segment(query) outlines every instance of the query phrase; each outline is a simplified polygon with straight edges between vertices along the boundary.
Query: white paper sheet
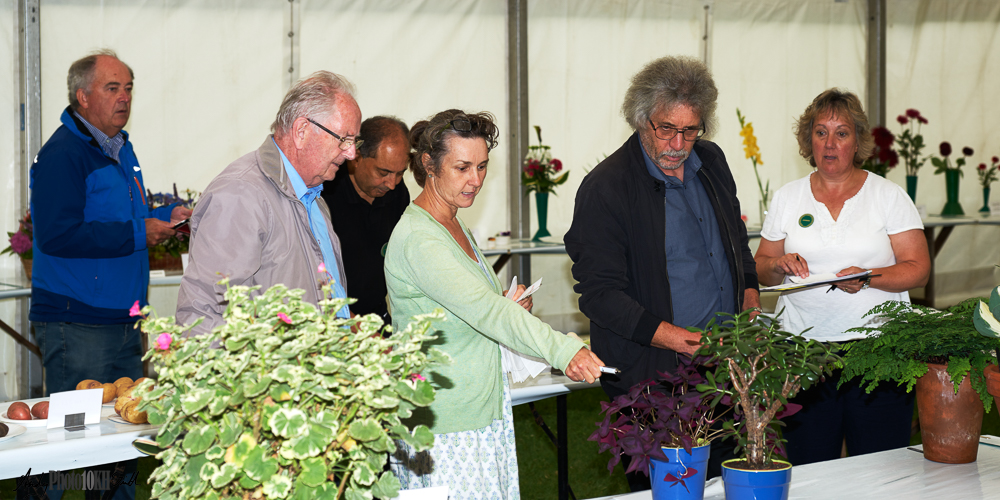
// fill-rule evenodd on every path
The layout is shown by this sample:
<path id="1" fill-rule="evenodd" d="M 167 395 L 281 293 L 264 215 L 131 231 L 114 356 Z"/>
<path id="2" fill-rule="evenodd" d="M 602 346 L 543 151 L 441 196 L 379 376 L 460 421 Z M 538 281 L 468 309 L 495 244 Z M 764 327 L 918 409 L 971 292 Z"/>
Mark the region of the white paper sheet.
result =
<path id="1" fill-rule="evenodd" d="M 551 366 L 543 359 L 517 352 L 501 344 L 501 353 L 502 369 L 509 374 L 508 383 L 518 383 L 536 376 Z M 524 291 L 526 292 L 520 296 L 519 300 L 526 298 L 539 289 L 543 278 L 540 278 Z M 512 300 L 517 288 L 517 276 L 514 276 L 508 291 L 505 297 Z"/>

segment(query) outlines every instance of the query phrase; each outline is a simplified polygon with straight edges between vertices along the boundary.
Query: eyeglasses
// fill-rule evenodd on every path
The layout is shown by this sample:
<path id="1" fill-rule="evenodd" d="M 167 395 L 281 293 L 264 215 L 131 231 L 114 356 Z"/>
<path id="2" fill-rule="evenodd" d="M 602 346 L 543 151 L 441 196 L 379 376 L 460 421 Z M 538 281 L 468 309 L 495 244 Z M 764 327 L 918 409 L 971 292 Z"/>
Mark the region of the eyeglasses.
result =
<path id="1" fill-rule="evenodd" d="M 339 148 L 344 151 L 348 150 L 353 146 L 359 149 L 365 141 L 358 138 L 344 138 L 337 134 L 310 118 L 306 119 L 311 123 L 340 141 Z"/>
<path id="2" fill-rule="evenodd" d="M 460 132 L 468 132 L 472 130 L 472 125 L 470 120 L 465 117 L 459 117 L 449 121 L 444 127 L 439 130 L 435 136 L 435 140 L 441 136 L 444 132 L 450 128 Z"/>
<path id="3" fill-rule="evenodd" d="M 703 125 L 696 128 L 689 128 L 679 129 L 672 127 L 662 126 L 658 127 L 650 120 L 648 120 L 653 130 L 656 137 L 662 140 L 672 140 L 679 132 L 682 133 L 684 140 L 689 142 L 694 141 L 702 137 L 705 131 Z"/>

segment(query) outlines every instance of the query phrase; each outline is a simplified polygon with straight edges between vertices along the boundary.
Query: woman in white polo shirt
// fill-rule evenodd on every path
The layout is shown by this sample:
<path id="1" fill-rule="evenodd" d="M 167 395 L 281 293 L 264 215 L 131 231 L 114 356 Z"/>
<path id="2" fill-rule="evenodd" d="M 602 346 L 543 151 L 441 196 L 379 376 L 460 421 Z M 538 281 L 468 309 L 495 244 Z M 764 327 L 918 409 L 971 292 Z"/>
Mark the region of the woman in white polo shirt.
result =
<path id="1" fill-rule="evenodd" d="M 889 300 L 909 302 L 908 289 L 925 285 L 931 266 L 922 223 L 914 204 L 901 187 L 860 167 L 872 153 L 875 144 L 861 102 L 853 93 L 831 88 L 815 98 L 800 118 L 795 128 L 801 154 L 816 170 L 804 178 L 789 183 L 775 193 L 762 229 L 760 245 L 755 257 L 761 285 L 778 285 L 793 276 L 807 277 L 811 274 L 834 273 L 840 276 L 872 270 L 870 280 L 839 282 L 833 290 L 823 287 L 783 293 L 776 306 L 783 329 L 813 339 L 845 343 L 864 336 L 846 331 L 853 327 L 878 325 L 882 320 L 865 314 L 877 305 Z M 844 440 L 851 456 L 908 446 L 913 410 L 913 395 L 885 383 L 868 395 L 855 380 L 847 381 L 838 389 L 840 371 L 791 401 L 803 405 L 801 412 L 784 419 L 789 460 L 797 465 L 839 458 Z"/>

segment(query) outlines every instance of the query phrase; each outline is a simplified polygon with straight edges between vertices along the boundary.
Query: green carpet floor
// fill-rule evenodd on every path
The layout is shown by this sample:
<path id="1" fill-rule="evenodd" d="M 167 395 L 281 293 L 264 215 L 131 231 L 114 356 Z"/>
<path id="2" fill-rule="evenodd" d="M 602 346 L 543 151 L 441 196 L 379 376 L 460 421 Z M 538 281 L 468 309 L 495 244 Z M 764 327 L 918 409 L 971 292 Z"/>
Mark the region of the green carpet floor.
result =
<path id="1" fill-rule="evenodd" d="M 593 431 L 600 409 L 600 402 L 606 398 L 600 389 L 589 389 L 572 393 L 567 398 L 568 409 L 570 485 L 578 500 L 628 492 L 628 488 L 620 468 L 610 475 L 607 470 L 608 454 L 597 455 L 597 444 L 586 440 Z M 522 499 L 527 500 L 550 500 L 557 497 L 557 478 L 556 450 L 554 445 L 535 422 L 527 405 L 514 407 L 514 415 Z M 145 483 L 157 463 L 152 457 L 139 460 L 139 477 L 136 499 L 143 500 L 149 499 L 149 486 Z M 539 414 L 554 432 L 556 419 L 556 409 L 555 398 L 535 403 Z M 1000 416 L 995 406 L 984 419 L 982 434 L 1000 435 Z M 0 499 L 15 499 L 15 479 L 0 481 Z M 67 491 L 63 498 L 67 500 L 83 500 L 82 491 Z M 914 445 L 920 442 L 919 434 L 913 440 Z"/>

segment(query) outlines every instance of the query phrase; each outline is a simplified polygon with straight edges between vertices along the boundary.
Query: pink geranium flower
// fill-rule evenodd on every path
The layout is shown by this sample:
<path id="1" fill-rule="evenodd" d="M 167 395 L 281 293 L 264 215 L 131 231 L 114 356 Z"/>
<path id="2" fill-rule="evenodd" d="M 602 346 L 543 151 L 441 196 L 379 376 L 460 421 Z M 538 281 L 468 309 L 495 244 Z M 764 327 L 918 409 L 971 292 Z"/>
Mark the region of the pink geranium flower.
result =
<path id="1" fill-rule="evenodd" d="M 279 312 L 277 315 L 279 319 L 283 322 L 287 324 L 292 324 L 292 320 L 285 313 Z"/>
<path id="2" fill-rule="evenodd" d="M 134 304 L 132 306 L 129 312 L 130 317 L 140 316 L 142 314 L 141 311 L 138 300 L 136 300 Z"/>
<path id="3" fill-rule="evenodd" d="M 415 373 L 410 375 L 410 379 L 416 381 L 426 381 L 426 378 L 419 374 Z"/>
<path id="4" fill-rule="evenodd" d="M 173 340 L 171 335 L 167 333 L 161 333 L 157 338 L 155 342 L 157 350 L 169 350 L 171 344 Z"/>
<path id="5" fill-rule="evenodd" d="M 319 273 L 324 274 L 326 274 L 327 270 L 326 271 L 325 263 L 320 263 L 317 269 Z"/>

